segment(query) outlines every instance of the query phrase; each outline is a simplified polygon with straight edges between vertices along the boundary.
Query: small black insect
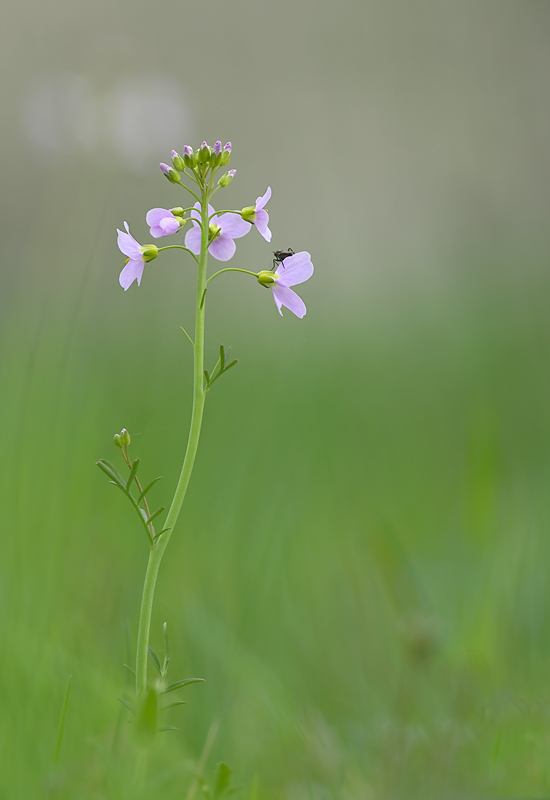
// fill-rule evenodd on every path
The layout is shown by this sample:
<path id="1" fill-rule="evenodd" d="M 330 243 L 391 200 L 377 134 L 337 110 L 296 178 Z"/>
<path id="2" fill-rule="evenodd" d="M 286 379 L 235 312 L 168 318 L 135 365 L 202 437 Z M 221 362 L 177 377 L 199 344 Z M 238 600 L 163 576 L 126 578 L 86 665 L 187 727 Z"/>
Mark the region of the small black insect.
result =
<path id="1" fill-rule="evenodd" d="M 286 250 L 278 250 L 273 252 L 274 257 L 273 262 L 273 269 L 276 270 L 277 266 L 285 259 L 290 256 L 295 254 L 293 248 L 289 248 Z"/>

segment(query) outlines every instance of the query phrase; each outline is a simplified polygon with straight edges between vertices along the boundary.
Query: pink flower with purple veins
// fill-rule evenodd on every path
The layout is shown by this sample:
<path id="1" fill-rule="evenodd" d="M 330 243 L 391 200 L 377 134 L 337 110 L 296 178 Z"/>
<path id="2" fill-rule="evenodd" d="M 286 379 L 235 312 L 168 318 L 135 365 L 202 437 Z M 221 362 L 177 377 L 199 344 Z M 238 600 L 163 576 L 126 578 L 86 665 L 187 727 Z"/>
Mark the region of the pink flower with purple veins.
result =
<path id="1" fill-rule="evenodd" d="M 119 283 L 126 292 L 135 279 L 140 286 L 145 264 L 158 256 L 158 248 L 154 245 L 141 246 L 130 233 L 128 223 L 124 222 L 126 233 L 117 229 L 117 244 L 122 253 L 128 257 L 125 267 L 122 270 L 119 277 Z"/>
<path id="2" fill-rule="evenodd" d="M 160 238 L 164 236 L 170 235 L 178 231 L 180 227 L 180 222 L 170 210 L 159 208 L 153 208 L 146 214 L 146 221 L 150 228 L 150 234 L 155 238 Z"/>
<path id="3" fill-rule="evenodd" d="M 229 213 L 218 216 L 214 214 L 214 210 L 209 204 L 208 208 L 209 222 L 209 234 L 210 242 L 208 250 L 213 257 L 220 261 L 227 261 L 232 258 L 236 250 L 234 239 L 239 238 L 247 234 L 251 226 L 238 214 Z M 189 215 L 193 221 L 193 226 L 187 233 L 185 237 L 185 246 L 196 255 L 200 255 L 201 243 L 201 228 L 196 220 L 200 220 L 200 204 L 196 203 L 194 208 Z"/>
<path id="4" fill-rule="evenodd" d="M 271 189 L 269 186 L 264 195 L 257 198 L 256 202 L 254 207 L 248 207 L 243 209 L 241 213 L 243 218 L 254 225 L 266 241 L 270 242 L 272 237 L 271 231 L 268 227 L 269 217 L 268 212 L 265 210 L 265 206 L 269 201 L 271 197 Z"/>
<path id="5" fill-rule="evenodd" d="M 271 288 L 277 309 L 282 316 L 282 306 L 286 307 L 301 319 L 306 315 L 306 307 L 302 299 L 289 287 L 305 282 L 312 276 L 314 270 L 310 254 L 304 250 L 286 258 L 280 263 L 275 272 L 263 271 L 258 274 L 258 281 L 265 286 Z"/>

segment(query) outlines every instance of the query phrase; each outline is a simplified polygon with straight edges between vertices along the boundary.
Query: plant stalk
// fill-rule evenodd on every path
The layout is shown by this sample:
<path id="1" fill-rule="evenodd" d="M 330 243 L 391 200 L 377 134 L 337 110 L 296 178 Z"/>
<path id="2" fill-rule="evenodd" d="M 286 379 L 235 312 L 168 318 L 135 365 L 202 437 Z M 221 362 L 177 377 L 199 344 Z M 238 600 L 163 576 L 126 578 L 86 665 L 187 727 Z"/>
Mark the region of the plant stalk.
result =
<path id="1" fill-rule="evenodd" d="M 194 391 L 191 421 L 187 447 L 180 476 L 164 527 L 169 529 L 151 546 L 142 595 L 138 633 L 136 664 L 136 696 L 144 697 L 147 687 L 148 652 L 151 620 L 155 589 L 160 564 L 181 510 L 194 465 L 201 429 L 205 401 L 204 380 L 203 376 L 204 361 L 205 303 L 201 303 L 206 285 L 209 228 L 208 223 L 208 189 L 203 187 L 201 202 L 202 231 L 200 255 L 198 261 L 194 352 Z"/>

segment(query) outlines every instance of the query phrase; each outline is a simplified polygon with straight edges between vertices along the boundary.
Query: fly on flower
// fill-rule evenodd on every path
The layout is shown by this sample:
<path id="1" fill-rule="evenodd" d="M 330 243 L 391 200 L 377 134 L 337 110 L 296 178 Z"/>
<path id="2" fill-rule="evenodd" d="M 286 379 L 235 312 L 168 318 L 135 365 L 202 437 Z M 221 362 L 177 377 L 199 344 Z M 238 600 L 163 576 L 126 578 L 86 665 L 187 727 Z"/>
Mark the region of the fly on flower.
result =
<path id="1" fill-rule="evenodd" d="M 314 269 L 310 255 L 306 250 L 295 254 L 292 250 L 291 255 L 285 255 L 280 261 L 275 271 L 263 271 L 257 274 L 258 283 L 272 290 L 274 302 L 280 315 L 282 316 L 282 306 L 286 307 L 300 319 L 306 315 L 306 307 L 302 299 L 289 287 L 305 282 L 312 276 Z M 280 254 L 284 251 L 276 251 Z"/>
<path id="2" fill-rule="evenodd" d="M 278 250 L 273 252 L 274 257 L 273 261 L 273 265 L 274 269 L 277 269 L 278 264 L 282 263 L 284 259 L 291 256 L 295 254 L 295 252 L 291 247 L 286 250 Z"/>

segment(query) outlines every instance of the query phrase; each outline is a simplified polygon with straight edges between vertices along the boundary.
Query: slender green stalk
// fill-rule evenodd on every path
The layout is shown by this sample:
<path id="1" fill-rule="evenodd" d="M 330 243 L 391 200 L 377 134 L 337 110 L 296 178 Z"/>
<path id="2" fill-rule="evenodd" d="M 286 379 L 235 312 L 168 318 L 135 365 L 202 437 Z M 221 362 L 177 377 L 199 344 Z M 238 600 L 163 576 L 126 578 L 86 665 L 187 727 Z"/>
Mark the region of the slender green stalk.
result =
<path id="1" fill-rule="evenodd" d="M 201 429 L 205 398 L 203 371 L 204 363 L 205 306 L 201 301 L 205 290 L 208 252 L 208 191 L 205 187 L 202 191 L 201 208 L 202 227 L 201 240 L 201 250 L 198 263 L 194 352 L 194 392 L 191 422 L 187 447 L 180 476 L 164 527 L 169 528 L 151 547 L 143 590 L 138 631 L 136 666 L 136 694 L 144 697 L 147 686 L 147 664 L 151 616 L 157 577 L 161 561 L 178 518 L 194 465 Z"/>
<path id="2" fill-rule="evenodd" d="M 239 268 L 229 267 L 231 268 L 225 268 L 218 271 L 211 275 L 206 282 L 206 286 L 215 278 L 223 273 L 230 271 L 240 272 L 251 275 L 258 278 L 258 273 L 251 272 L 251 271 Z"/>
<path id="3" fill-rule="evenodd" d="M 59 759 L 64 732 L 68 704 L 71 686 L 72 676 L 70 674 L 68 681 L 62 705 L 59 722 L 54 759 L 54 764 L 57 766 Z"/>

